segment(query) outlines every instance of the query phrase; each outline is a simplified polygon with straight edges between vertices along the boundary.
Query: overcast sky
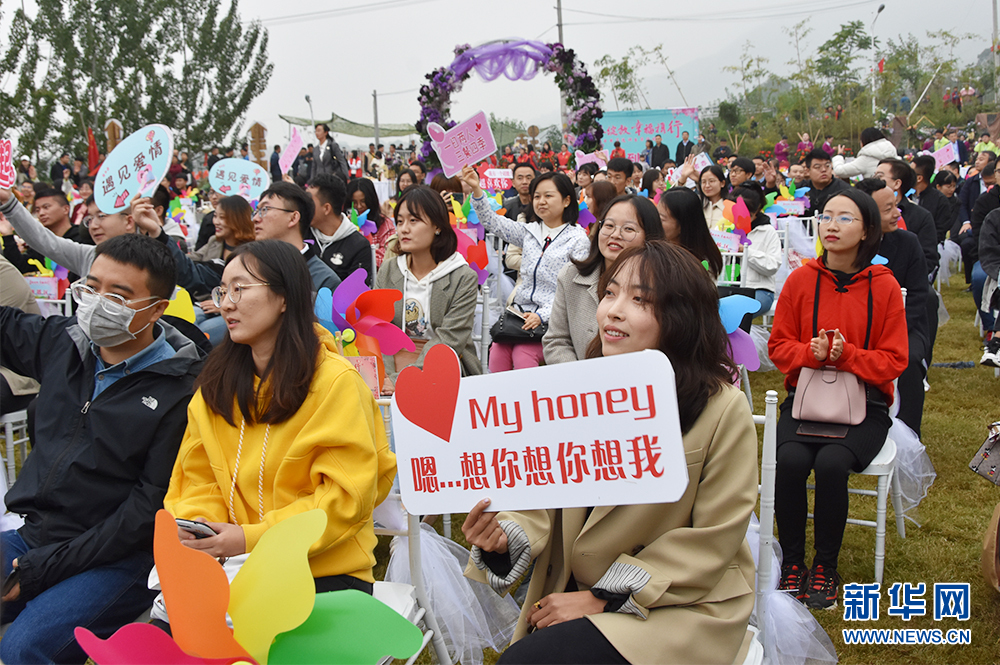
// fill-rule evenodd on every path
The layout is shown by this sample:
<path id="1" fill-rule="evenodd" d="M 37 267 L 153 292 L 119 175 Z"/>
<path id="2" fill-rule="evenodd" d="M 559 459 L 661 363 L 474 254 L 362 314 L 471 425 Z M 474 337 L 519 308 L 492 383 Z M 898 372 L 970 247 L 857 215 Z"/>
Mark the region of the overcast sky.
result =
<path id="1" fill-rule="evenodd" d="M 454 45 L 510 38 L 557 40 L 555 0 L 505 0 L 496 3 L 477 0 L 282 0 L 239 0 L 243 20 L 260 19 L 269 30 L 269 56 L 275 67 L 268 89 L 249 107 L 247 126 L 257 119 L 269 128 L 268 144 L 284 143 L 289 128 L 277 115 L 310 116 L 304 96 L 310 94 L 316 119 L 328 118 L 331 112 L 365 124 L 373 122 L 372 90 L 379 90 L 379 120 L 384 123 L 414 123 L 420 115 L 416 92 L 428 72 L 452 62 Z M 786 75 L 795 52 L 781 30 L 809 17 L 812 31 L 809 55 L 843 23 L 859 19 L 869 26 L 880 0 L 761 0 L 760 4 L 737 0 L 717 0 L 706 4 L 669 1 L 618 3 L 595 0 L 563 0 L 564 40 L 591 70 L 594 62 L 606 54 L 618 58 L 636 43 L 651 48 L 662 43 L 686 100 L 693 106 L 707 105 L 725 96 L 726 87 L 733 89 L 736 77 L 721 68 L 735 63 L 743 43 L 750 39 L 771 70 Z M 992 0 L 884 0 L 886 7 L 874 26 L 880 40 L 909 32 L 923 38 L 928 30 L 944 29 L 976 35 L 955 50 L 960 62 L 971 62 L 990 42 Z M 551 75 L 539 75 L 532 81 L 513 82 L 503 78 L 487 83 L 474 74 L 454 100 L 452 118 L 463 119 L 481 109 L 542 127 L 558 122 L 559 93 Z M 653 108 L 684 106 L 681 96 L 662 68 L 654 65 L 643 71 L 647 98 Z M 367 138 L 337 137 L 346 146 L 367 145 Z M 25 2 L 29 15 L 35 15 L 34 2 Z M 0 34 L 9 31 L 9 11 L 6 18 Z M 603 108 L 614 110 L 613 100 L 607 98 Z"/>

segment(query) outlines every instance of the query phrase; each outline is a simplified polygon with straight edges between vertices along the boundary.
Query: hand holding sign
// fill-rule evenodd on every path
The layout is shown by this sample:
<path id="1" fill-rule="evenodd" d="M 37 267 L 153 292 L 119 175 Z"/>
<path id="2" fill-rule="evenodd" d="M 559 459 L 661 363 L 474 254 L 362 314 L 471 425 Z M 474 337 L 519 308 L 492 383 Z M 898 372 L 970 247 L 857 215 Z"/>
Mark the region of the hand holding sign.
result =
<path id="1" fill-rule="evenodd" d="M 16 181 L 16 172 L 13 162 L 12 142 L 8 139 L 2 139 L 0 142 L 0 188 L 4 189 L 8 189 L 12 188 Z"/>
<path id="2" fill-rule="evenodd" d="M 942 170 L 947 164 L 958 161 L 958 155 L 955 148 L 955 144 L 949 143 L 931 154 L 935 160 L 935 170 Z"/>
<path id="3" fill-rule="evenodd" d="M 475 164 L 498 150 L 485 112 L 480 111 L 467 120 L 446 131 L 437 123 L 429 123 L 428 130 L 432 145 L 440 160 L 445 176 L 450 178 L 461 172 L 463 166 Z"/>

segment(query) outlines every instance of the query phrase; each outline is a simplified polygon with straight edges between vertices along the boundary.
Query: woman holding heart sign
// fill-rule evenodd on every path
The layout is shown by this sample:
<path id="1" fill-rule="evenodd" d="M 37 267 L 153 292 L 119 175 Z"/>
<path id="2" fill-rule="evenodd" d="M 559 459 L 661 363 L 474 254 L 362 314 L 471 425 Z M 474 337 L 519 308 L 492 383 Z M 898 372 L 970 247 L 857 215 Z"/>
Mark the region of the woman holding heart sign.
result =
<path id="1" fill-rule="evenodd" d="M 597 312 L 598 334 L 587 349 L 589 358 L 655 349 L 667 355 L 674 369 L 689 484 L 677 503 L 489 513 L 490 499 L 481 500 L 469 514 L 462 531 L 473 548 L 466 574 L 504 594 L 534 560 L 535 567 L 512 645 L 500 657 L 500 663 L 739 663 L 746 654 L 748 620 L 754 604 L 754 562 L 745 535 L 757 497 L 757 435 L 745 396 L 730 384 L 735 369 L 727 354 L 728 340 L 718 313 L 718 293 L 712 278 L 687 250 L 657 239 L 625 250 L 601 276 Z"/>

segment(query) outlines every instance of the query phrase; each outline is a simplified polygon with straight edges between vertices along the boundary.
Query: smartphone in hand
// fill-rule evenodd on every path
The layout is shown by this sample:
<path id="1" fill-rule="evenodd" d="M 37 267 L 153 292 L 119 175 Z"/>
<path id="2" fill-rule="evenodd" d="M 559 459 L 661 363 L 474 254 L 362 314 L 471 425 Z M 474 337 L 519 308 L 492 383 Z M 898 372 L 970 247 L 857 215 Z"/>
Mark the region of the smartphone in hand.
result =
<path id="1" fill-rule="evenodd" d="M 3 583 L 2 590 L 0 590 L 0 596 L 6 596 L 19 581 L 20 573 L 20 568 L 13 568 L 12 572 L 6 577 Z"/>
<path id="2" fill-rule="evenodd" d="M 178 527 L 192 534 L 198 539 L 210 537 L 218 534 L 213 529 L 206 524 L 184 519 L 175 519 Z"/>

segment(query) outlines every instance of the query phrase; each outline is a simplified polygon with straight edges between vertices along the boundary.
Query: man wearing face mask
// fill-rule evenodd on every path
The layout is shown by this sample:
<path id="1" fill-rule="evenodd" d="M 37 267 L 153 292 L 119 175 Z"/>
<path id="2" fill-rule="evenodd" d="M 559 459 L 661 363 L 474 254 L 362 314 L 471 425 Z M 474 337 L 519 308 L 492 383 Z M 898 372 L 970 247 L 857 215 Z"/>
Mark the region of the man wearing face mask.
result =
<path id="1" fill-rule="evenodd" d="M 152 540 L 155 511 L 161 506 L 187 421 L 186 410 L 204 355 L 193 342 L 160 319 L 174 287 L 175 262 L 165 246 L 144 236 L 129 233 L 101 243 L 87 275 L 71 287 L 78 306 L 76 319 L 56 316 L 47 318 L 0 306 L 0 365 L 41 382 L 35 440 L 18 478 L 5 497 L 8 509 L 25 517 L 23 528 L 0 533 L 0 574 L 13 583 L 3 597 L 1 622 L 12 622 L 0 643 L 0 659 L 6 663 L 84 662 L 87 658 L 72 635 L 75 626 L 85 626 L 104 639 L 149 607 L 154 595 L 147 588 L 147 575 L 153 564 Z M 10 214 L 10 192 L 0 189 L 0 212 Z"/>

